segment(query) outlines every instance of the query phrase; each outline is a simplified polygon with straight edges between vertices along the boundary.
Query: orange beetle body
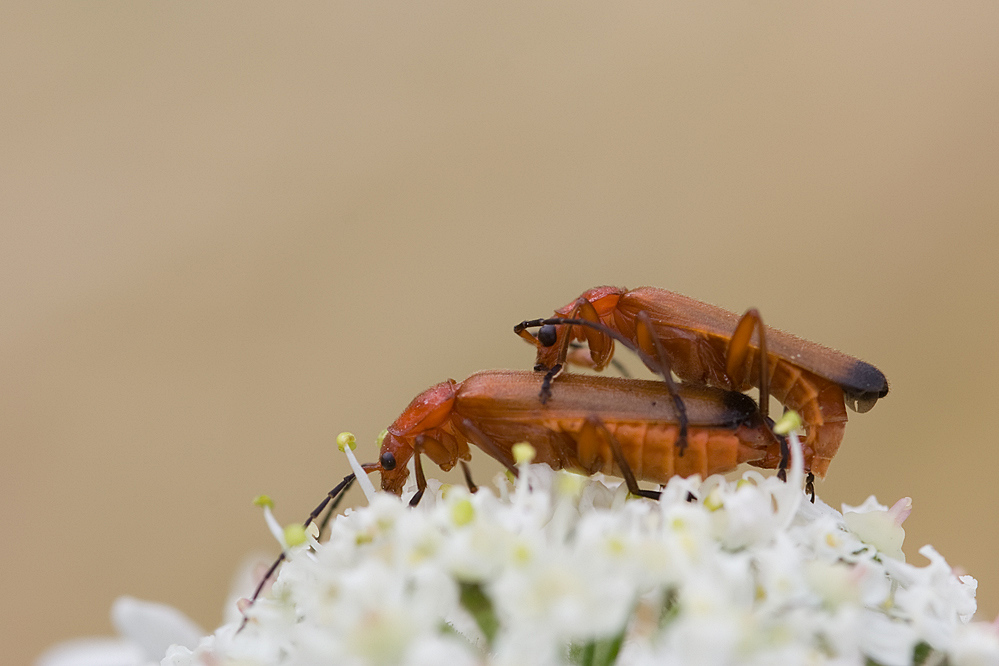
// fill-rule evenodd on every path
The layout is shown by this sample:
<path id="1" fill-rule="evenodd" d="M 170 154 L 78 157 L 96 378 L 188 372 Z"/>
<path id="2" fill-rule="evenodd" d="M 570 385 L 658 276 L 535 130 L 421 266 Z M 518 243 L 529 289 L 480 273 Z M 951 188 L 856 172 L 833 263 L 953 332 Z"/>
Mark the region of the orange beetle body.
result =
<path id="1" fill-rule="evenodd" d="M 605 286 L 585 291 L 580 297 L 555 312 L 559 318 L 593 318 L 631 340 L 653 358 L 657 358 L 655 347 L 639 335 L 637 323 L 640 313 L 646 313 L 662 345 L 669 368 L 683 381 L 735 391 L 745 391 L 760 384 L 758 334 L 739 350 L 746 354 L 736 377 L 726 369 L 734 332 L 741 318 L 733 312 L 675 293 L 650 286 L 631 290 Z M 845 405 L 864 413 L 889 391 L 887 381 L 881 372 L 869 363 L 765 325 L 769 392 L 781 403 L 801 414 L 807 433 L 804 443 L 806 469 L 822 478 L 839 446 L 847 419 Z M 578 350 L 567 360 L 601 370 L 613 357 L 614 341 L 607 335 L 580 325 L 556 325 L 557 343 L 544 347 L 529 334 L 524 336 L 538 346 L 536 369 L 551 369 L 565 360 L 569 340 L 588 341 L 589 350 Z M 768 458 L 763 466 L 775 467 L 777 463 Z"/>
<path id="2" fill-rule="evenodd" d="M 547 463 L 554 468 L 624 476 L 629 490 L 646 497 L 658 498 L 659 492 L 638 488 L 636 478 L 664 485 L 672 476 L 706 475 L 728 471 L 743 463 L 774 467 L 781 447 L 753 400 L 743 394 L 714 388 L 689 386 L 679 387 L 688 420 L 687 444 L 682 453 L 678 445 L 680 429 L 676 404 L 665 382 L 572 374 L 559 380 L 546 405 L 537 399 L 544 379 L 539 372 L 494 370 L 479 372 L 460 382 L 448 379 L 419 394 L 385 432 L 378 463 L 361 465 L 366 472 L 380 471 L 382 489 L 400 495 L 409 475 L 408 462 L 416 455 L 417 491 L 410 503 L 417 504 L 426 487 L 419 454 L 425 454 L 445 471 L 470 458 L 469 443 L 474 443 L 508 467 L 514 469 L 513 445 L 528 441 L 536 450 L 535 462 Z M 308 528 L 328 505 L 327 520 L 355 479 L 352 473 L 343 479 L 311 513 L 304 524 Z M 251 606 L 286 555 L 283 551 L 258 585 L 250 601 Z M 240 632 L 249 618 L 244 614 Z"/>
<path id="3" fill-rule="evenodd" d="M 681 456 L 678 450 L 678 417 L 670 395 L 663 382 L 587 375 L 567 375 L 554 384 L 551 399 L 543 406 L 537 399 L 543 379 L 539 372 L 496 370 L 476 373 L 462 382 L 445 381 L 420 394 L 388 429 L 381 448 L 382 489 L 400 495 L 409 473 L 407 463 L 418 450 L 446 471 L 470 457 L 469 442 L 477 445 L 509 467 L 514 464 L 512 446 L 527 441 L 536 448 L 535 462 L 544 462 L 554 468 L 622 475 L 601 428 L 617 440 L 628 464 L 636 478 L 663 485 L 673 475 L 709 474 L 729 471 L 741 463 L 776 467 L 780 448 L 752 400 L 743 394 L 705 387 L 680 387 L 689 420 L 688 446 Z M 387 454 L 393 463 L 386 467 Z"/>

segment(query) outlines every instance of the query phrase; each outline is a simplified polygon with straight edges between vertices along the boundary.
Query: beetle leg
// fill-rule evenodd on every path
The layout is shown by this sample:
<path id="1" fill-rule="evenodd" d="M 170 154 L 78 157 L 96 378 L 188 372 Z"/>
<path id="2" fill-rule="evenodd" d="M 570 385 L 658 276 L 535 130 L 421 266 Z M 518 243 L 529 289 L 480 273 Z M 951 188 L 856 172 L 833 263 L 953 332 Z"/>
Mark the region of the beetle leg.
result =
<path id="1" fill-rule="evenodd" d="M 417 506 L 421 500 L 426 490 L 427 484 L 422 464 L 422 455 L 424 452 L 426 436 L 420 435 L 415 438 L 413 446 L 414 450 L 414 454 L 413 458 L 417 485 L 417 491 L 410 501 L 410 506 L 413 507 Z"/>
<path id="2" fill-rule="evenodd" d="M 627 378 L 631 378 L 631 374 L 624 365 L 619 360 L 615 358 L 610 361 L 610 365 L 614 367 L 622 377 Z"/>
<path id="3" fill-rule="evenodd" d="M 781 439 L 782 449 L 782 459 L 780 468 L 777 475 L 780 480 L 786 482 L 787 478 L 787 447 L 786 440 Z M 814 504 L 816 496 L 814 483 L 815 477 L 813 472 L 809 471 L 806 477 L 804 492 L 810 497 L 810 502 Z"/>
<path id="4" fill-rule="evenodd" d="M 548 368 L 543 364 L 539 363 L 534 366 L 534 370 L 538 372 L 546 372 L 539 395 L 540 403 L 545 404 L 551 395 L 551 384 L 554 379 L 562 370 L 565 353 L 560 353 L 558 361 L 553 367 Z M 546 345 L 541 339 L 543 335 L 533 335 L 527 328 L 540 327 L 547 325 L 554 326 L 546 323 L 546 319 L 523 320 L 522 322 L 514 326 L 514 332 L 539 349 Z M 568 334 L 565 339 L 569 338 Z"/>
<path id="5" fill-rule="evenodd" d="M 581 367 L 592 368 L 594 364 L 592 360 L 588 346 L 577 341 L 570 341 L 566 359 L 567 364 Z"/>
<path id="6" fill-rule="evenodd" d="M 573 325 L 564 325 L 558 333 L 562 335 L 555 338 L 558 346 L 555 364 L 549 369 L 543 381 L 540 396 L 541 403 L 545 405 L 551 394 L 551 384 L 563 370 L 569 356 L 569 349 L 574 336 Z M 606 364 L 606 360 L 613 352 L 613 339 L 604 334 L 600 329 L 593 326 L 582 326 L 582 333 L 586 338 L 589 351 L 590 362 L 582 365 L 599 369 Z M 587 299 L 580 297 L 573 305 L 568 318 L 602 326 L 599 315 L 594 307 Z M 545 344 L 539 330 L 538 345 Z"/>
<path id="7" fill-rule="evenodd" d="M 470 469 L 467 463 L 463 460 L 459 460 L 463 473 L 466 483 L 471 493 L 477 493 L 478 488 L 472 479 Z"/>
<path id="8" fill-rule="evenodd" d="M 789 461 L 789 448 L 786 437 L 781 435 L 776 435 L 780 443 L 781 457 L 777 475 L 780 480 L 786 482 L 787 478 L 787 472 Z M 816 495 L 814 485 L 815 476 L 810 470 L 806 476 L 805 489 L 805 493 L 810 496 L 810 501 L 814 504 Z M 772 426 L 772 422 L 768 419 L 768 423 Z"/>
<path id="9" fill-rule="evenodd" d="M 614 340 L 598 328 L 591 326 L 585 326 L 582 331 L 587 341 L 591 362 L 589 366 L 599 370 L 604 367 L 613 353 Z M 571 312 L 570 317 L 602 325 L 599 314 L 588 299 L 580 297 L 575 303 Z M 565 338 L 559 351 L 559 361 L 564 363 L 568 354 L 568 347 L 572 337 L 570 327 L 569 334 Z"/>
<path id="10" fill-rule="evenodd" d="M 637 316 L 636 335 L 639 348 L 644 349 L 650 349 L 654 351 L 653 359 L 657 361 L 656 367 L 650 368 L 662 375 L 675 406 L 679 417 L 679 434 L 677 443 L 680 457 L 687 447 L 688 421 L 685 406 L 679 394 L 676 383 L 674 382 L 666 353 L 660 338 L 656 333 L 647 311 L 640 311 Z"/>
<path id="11" fill-rule="evenodd" d="M 606 356 L 613 345 L 613 341 L 596 328 L 583 325 L 581 334 L 586 338 L 591 360 L 589 367 L 603 366 L 599 360 L 599 356 Z M 587 299 L 580 297 L 573 305 L 566 319 L 575 320 L 582 320 L 583 324 L 590 322 L 602 326 L 599 315 Z M 556 343 L 559 345 L 554 368 L 564 366 L 569 354 L 569 348 L 574 337 L 573 325 L 563 325 L 560 332 L 561 338 L 556 338 Z M 541 339 L 541 333 L 539 330 L 538 345 L 545 344 Z M 557 312 L 556 316 L 560 316 Z"/>
<path id="12" fill-rule="evenodd" d="M 542 381 L 542 386 L 539 395 L 540 402 L 545 405 L 551 396 L 551 384 L 558 375 L 562 372 L 564 367 L 562 363 L 558 363 L 547 371 Z M 534 370 L 538 370 L 537 366 Z"/>
<path id="13" fill-rule="evenodd" d="M 472 421 L 466 418 L 462 422 L 462 427 L 475 443 L 493 458 L 499 461 L 516 477 L 518 476 L 518 470 L 509 459 L 509 455 L 504 453 L 496 443 L 476 426 Z"/>
<path id="14" fill-rule="evenodd" d="M 572 324 L 566 323 L 555 324 L 552 320 L 537 319 L 524 321 L 514 327 L 515 333 L 539 348 L 558 345 L 554 363 L 550 369 L 539 364 L 534 367 L 535 371 L 546 371 L 539 398 L 544 405 L 551 395 L 551 384 L 562 370 L 567 360 L 574 335 Z M 572 306 L 566 320 L 580 321 L 583 325 L 581 333 L 586 339 L 589 350 L 589 361 L 581 364 L 598 369 L 603 367 L 613 353 L 613 339 L 604 333 L 599 314 L 587 299 L 580 297 Z M 559 325 L 561 329 L 555 329 L 555 338 L 545 337 L 552 332 L 542 328 L 536 337 L 525 329 L 537 326 L 554 326 Z M 556 312 L 556 319 L 561 316 Z M 586 326 L 593 323 L 597 326 Z"/>
<path id="15" fill-rule="evenodd" d="M 521 337 L 536 347 L 540 347 L 541 344 L 536 336 L 526 329 L 540 326 L 542 319 L 537 319 L 535 320 L 526 320 L 518 324 L 514 328 L 514 333 Z"/>
<path id="16" fill-rule="evenodd" d="M 426 479 L 422 465 L 421 456 L 418 449 L 414 457 L 414 465 L 416 473 L 417 488 L 417 492 L 410 501 L 410 506 L 413 507 L 417 506 L 425 492 L 427 485 Z"/>
<path id="17" fill-rule="evenodd" d="M 778 478 L 783 481 L 786 481 L 787 470 L 789 466 L 789 461 L 790 451 L 786 435 L 780 435 L 773 433 L 774 421 L 768 417 L 765 417 L 765 423 L 779 443 L 780 449 L 780 459 L 778 465 Z"/>
<path id="18" fill-rule="evenodd" d="M 568 355 L 566 360 L 568 364 L 582 367 L 593 368 L 595 364 L 593 360 L 588 347 L 580 342 L 570 342 Z M 611 358 L 609 365 L 613 367 L 622 377 L 629 378 L 631 377 L 630 373 L 624 365 L 616 358 Z"/>
<path id="19" fill-rule="evenodd" d="M 754 329 L 759 331 L 759 405 L 762 416 L 766 419 L 769 409 L 769 384 L 770 378 L 768 365 L 769 361 L 767 351 L 765 329 L 760 315 L 757 309 L 751 307 L 744 314 L 738 323 L 728 343 L 726 353 L 726 372 L 732 382 L 732 388 L 737 391 L 748 382 L 748 370 L 745 365 L 749 353 L 752 334 Z"/>
<path id="20" fill-rule="evenodd" d="M 603 440 L 609 447 L 616 463 L 621 472 L 629 492 L 633 495 L 643 497 L 657 501 L 662 494 L 657 490 L 646 490 L 639 487 L 633 471 L 624 454 L 619 441 L 606 427 L 602 420 L 595 415 L 590 415 L 585 419 L 583 427 L 580 432 L 580 438 L 594 437 Z"/>

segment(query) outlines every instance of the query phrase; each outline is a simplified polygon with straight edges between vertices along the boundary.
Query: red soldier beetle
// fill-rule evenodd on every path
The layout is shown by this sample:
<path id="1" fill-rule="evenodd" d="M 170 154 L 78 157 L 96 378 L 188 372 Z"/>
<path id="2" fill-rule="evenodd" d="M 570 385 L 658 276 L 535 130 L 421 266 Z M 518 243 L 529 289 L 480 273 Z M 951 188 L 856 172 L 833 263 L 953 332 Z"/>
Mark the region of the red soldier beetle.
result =
<path id="1" fill-rule="evenodd" d="M 619 333 L 676 374 L 682 381 L 743 392 L 755 386 L 760 389 L 760 410 L 766 418 L 770 394 L 802 416 L 807 434 L 803 443 L 806 470 L 823 478 L 840 444 L 847 419 L 846 406 L 862 414 L 889 392 L 885 376 L 874 366 L 824 346 L 764 325 L 758 311 L 750 309 L 742 316 L 680 294 L 647 286 L 632 290 L 607 286 L 591 289 L 556 312 L 554 319 L 525 321 L 514 328 L 516 333 L 538 347 L 535 369 L 547 372 L 541 398 L 544 402 L 549 384 L 558 376 L 567 361 L 600 370 L 612 359 L 615 337 L 581 322 L 561 323 L 559 319 L 581 320 L 602 325 Z M 588 349 L 576 350 L 569 356 L 569 344 L 574 340 L 587 342 Z M 542 325 L 537 338 L 526 329 Z M 761 466 L 774 468 L 777 462 L 768 460 Z"/>
<path id="2" fill-rule="evenodd" d="M 576 469 L 591 474 L 599 472 L 624 477 L 631 493 L 657 499 L 658 491 L 639 489 L 638 479 L 664 485 L 671 476 L 728 472 L 744 462 L 759 466 L 777 466 L 781 446 L 753 400 L 744 394 L 701 386 L 676 387 L 685 410 L 688 430 L 686 451 L 679 450 L 680 418 L 671 391 L 660 381 L 568 374 L 551 387 L 551 397 L 545 405 L 536 400 L 545 378 L 532 371 L 494 370 L 476 373 L 460 383 L 449 379 L 421 393 L 389 428 L 383 440 L 379 461 L 383 490 L 400 495 L 410 472 L 407 463 L 415 456 L 417 492 L 411 503 L 417 503 L 427 486 L 420 455 L 424 454 L 445 471 L 470 458 L 469 443 L 475 444 L 514 471 L 513 444 L 526 441 L 536 448 L 535 462 L 545 462 L 555 469 Z"/>
<path id="3" fill-rule="evenodd" d="M 742 393 L 701 386 L 670 387 L 662 381 L 571 374 L 559 379 L 545 405 L 536 399 L 546 378 L 533 371 L 493 370 L 476 373 L 461 382 L 444 381 L 419 394 L 385 432 L 378 463 L 361 465 L 366 472 L 381 471 L 381 489 L 400 495 L 409 475 L 408 462 L 413 457 L 418 490 L 409 503 L 416 506 L 428 486 L 420 458 L 423 453 L 446 472 L 461 462 L 469 488 L 475 490 L 465 461 L 471 458 L 469 444 L 473 442 L 516 474 L 512 447 L 527 440 L 536 450 L 535 462 L 546 463 L 555 469 L 575 469 L 591 474 L 599 472 L 623 477 L 631 494 L 657 500 L 661 492 L 639 488 L 639 479 L 663 485 L 673 476 L 708 475 L 730 471 L 742 463 L 773 467 L 785 445 L 771 431 L 754 401 Z M 356 477 L 352 474 L 345 477 L 310 514 L 303 524 L 308 528 L 329 504 L 334 509 Z M 285 556 L 283 552 L 269 569 L 248 603 L 253 604 Z M 685 451 L 679 445 L 682 430 L 687 430 Z M 685 426 L 681 426 L 680 413 L 685 414 Z"/>
<path id="4" fill-rule="evenodd" d="M 408 461 L 413 458 L 418 490 L 409 503 L 416 506 L 428 487 L 421 460 L 424 454 L 446 472 L 461 462 L 470 489 L 475 490 L 465 462 L 471 458 L 469 444 L 477 445 L 515 474 L 513 445 L 528 441 L 536 451 L 534 462 L 545 463 L 555 469 L 574 469 L 590 474 L 599 472 L 623 477 L 631 494 L 657 500 L 661 492 L 638 487 L 639 479 L 663 485 L 673 476 L 708 475 L 730 471 L 742 463 L 772 468 L 781 457 L 782 443 L 772 432 L 753 400 L 744 394 L 711 387 L 687 385 L 671 388 L 661 381 L 574 374 L 559 378 L 546 405 L 536 399 L 546 378 L 534 371 L 490 370 L 473 374 L 462 382 L 444 381 L 419 394 L 385 432 L 378 463 L 361 465 L 365 472 L 381 471 L 381 489 L 400 496 L 409 476 Z M 345 477 L 310 514 L 303 524 L 308 528 L 329 504 L 334 509 L 356 477 L 352 474 Z M 248 603 L 252 605 L 285 556 L 283 552 L 269 569 Z M 686 450 L 680 449 L 681 426 L 677 398 L 684 409 L 687 434 Z"/>

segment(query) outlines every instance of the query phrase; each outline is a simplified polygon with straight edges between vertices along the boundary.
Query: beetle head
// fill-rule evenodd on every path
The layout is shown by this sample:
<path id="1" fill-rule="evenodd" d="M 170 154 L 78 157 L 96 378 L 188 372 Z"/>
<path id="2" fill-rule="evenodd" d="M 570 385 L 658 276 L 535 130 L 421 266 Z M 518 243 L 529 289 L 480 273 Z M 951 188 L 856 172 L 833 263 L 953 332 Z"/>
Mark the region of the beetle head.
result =
<path id="1" fill-rule="evenodd" d="M 414 443 L 419 436 L 429 433 L 444 424 L 451 415 L 458 384 L 450 379 L 428 389 L 416 397 L 404 411 L 388 429 L 380 450 L 379 467 L 382 474 L 382 489 L 399 495 L 402 491 L 409 474 L 408 464 L 414 453 Z"/>
<path id="2" fill-rule="evenodd" d="M 550 370 L 558 361 L 558 356 L 566 335 L 571 336 L 570 340 L 585 341 L 589 348 L 588 353 L 584 348 L 581 354 L 571 354 L 572 363 L 602 369 L 609 361 L 613 352 L 613 340 L 606 334 L 584 326 L 555 325 L 548 331 L 539 331 L 535 370 Z M 603 286 L 588 290 L 567 305 L 555 311 L 555 317 L 590 319 L 610 327 L 615 328 L 614 314 L 619 300 L 626 290 L 618 287 Z"/>
<path id="3" fill-rule="evenodd" d="M 381 474 L 381 484 L 382 490 L 396 494 L 400 496 L 409 474 L 408 463 L 413 454 L 413 446 L 388 432 L 383 440 L 379 458 L 379 470 Z"/>

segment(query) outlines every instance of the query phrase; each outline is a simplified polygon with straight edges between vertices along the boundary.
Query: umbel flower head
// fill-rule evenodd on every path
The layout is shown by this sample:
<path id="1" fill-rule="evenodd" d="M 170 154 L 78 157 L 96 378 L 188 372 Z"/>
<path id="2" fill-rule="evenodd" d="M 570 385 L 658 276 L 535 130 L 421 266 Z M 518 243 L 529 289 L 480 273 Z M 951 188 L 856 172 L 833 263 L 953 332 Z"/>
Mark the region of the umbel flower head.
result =
<path id="1" fill-rule="evenodd" d="M 816 664 L 901 666 L 911 664 L 999 664 L 999 633 L 993 624 L 974 623 L 976 580 L 956 574 L 930 545 L 918 551 L 930 562 L 922 567 L 903 561 L 901 524 L 912 508 L 907 498 L 888 508 L 871 499 L 841 512 L 804 496 L 799 443 L 794 439 L 788 483 L 751 471 L 733 483 L 720 477 L 672 479 L 658 501 L 630 498 L 622 485 L 600 477 L 584 477 L 521 461 L 517 480 L 498 477 L 496 491 L 484 487 L 477 493 L 433 483 L 416 509 L 403 498 L 371 491 L 368 505 L 335 518 L 328 541 L 319 544 L 311 533 L 291 540 L 274 526 L 287 558 L 271 589 L 245 610 L 249 621 L 228 623 L 193 647 L 172 646 L 161 663 L 168 666 L 304 664 L 388 665 L 559 664 Z"/>

